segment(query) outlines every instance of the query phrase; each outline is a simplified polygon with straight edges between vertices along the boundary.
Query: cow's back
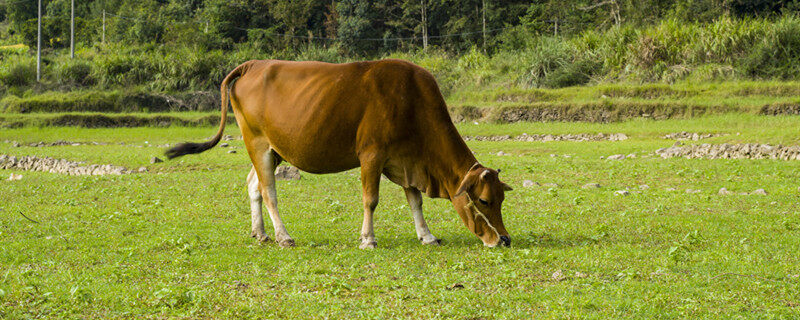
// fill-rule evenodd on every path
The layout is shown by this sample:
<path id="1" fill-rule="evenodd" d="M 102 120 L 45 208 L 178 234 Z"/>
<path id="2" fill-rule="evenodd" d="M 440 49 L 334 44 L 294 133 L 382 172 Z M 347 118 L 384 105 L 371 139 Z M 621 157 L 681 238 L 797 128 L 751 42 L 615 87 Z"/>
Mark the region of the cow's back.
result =
<path id="1" fill-rule="evenodd" d="M 408 62 L 392 60 L 338 64 L 315 62 L 270 61 L 255 61 L 235 84 L 232 99 L 236 116 L 246 140 L 255 147 L 269 145 L 285 160 L 305 171 L 317 173 L 338 172 L 359 166 L 358 153 L 365 148 L 375 147 L 399 150 L 423 143 L 419 127 L 431 127 L 420 122 L 434 122 L 445 120 L 452 126 L 435 82 L 426 71 Z"/>

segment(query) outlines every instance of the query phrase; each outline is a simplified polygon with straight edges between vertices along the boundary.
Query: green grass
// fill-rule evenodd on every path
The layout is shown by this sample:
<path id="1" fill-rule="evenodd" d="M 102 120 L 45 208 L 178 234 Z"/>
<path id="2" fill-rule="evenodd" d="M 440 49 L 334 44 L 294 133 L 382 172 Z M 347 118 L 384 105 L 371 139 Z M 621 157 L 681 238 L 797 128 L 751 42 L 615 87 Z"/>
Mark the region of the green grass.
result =
<path id="1" fill-rule="evenodd" d="M 273 244 L 259 245 L 249 235 L 249 210 L 244 179 L 250 165 L 245 153 L 228 154 L 224 148 L 153 165 L 147 161 L 164 150 L 150 145 L 203 140 L 214 133 L 214 127 L 89 129 L 68 127 L 2 129 L 0 139 L 24 142 L 67 140 L 123 143 L 143 146 L 14 147 L 0 141 L 0 154 L 36 155 L 150 168 L 150 173 L 121 176 L 77 177 L 37 172 L 1 171 L 24 175 L 21 181 L 0 181 L 0 318 L 456 318 L 460 319 L 557 318 L 796 318 L 800 316 L 800 215 L 796 208 L 800 175 L 797 162 L 769 160 L 736 160 L 662 159 L 642 156 L 674 142 L 660 137 L 675 131 L 722 132 L 730 135 L 691 143 L 749 142 L 798 144 L 800 117 L 724 116 L 662 121 L 640 120 L 608 124 L 568 123 L 458 124 L 461 134 L 580 133 L 625 132 L 631 139 L 618 142 L 468 142 L 484 165 L 503 169 L 501 177 L 516 189 L 507 194 L 503 217 L 514 241 L 511 248 L 487 249 L 463 227 L 448 201 L 425 199 L 424 209 L 433 233 L 445 241 L 442 247 L 423 247 L 416 241 L 411 216 L 400 188 L 384 180 L 375 223 L 379 249 L 370 252 L 357 249 L 361 215 L 360 181 L 356 170 L 327 175 L 304 174 L 301 181 L 278 181 L 281 214 L 298 247 L 284 250 Z M 721 186 L 737 192 L 765 188 L 769 196 L 716 195 Z M 618 161 L 599 160 L 600 156 L 636 152 L 640 157 Z M 559 183 L 559 188 L 521 187 L 525 180 Z M 626 197 L 612 195 L 616 189 L 637 190 L 642 183 L 651 187 Z M 584 190 L 579 187 L 588 182 L 601 183 L 602 189 Z M 695 195 L 683 192 L 687 188 L 703 190 Z M 237 136 L 237 127 L 229 126 L 227 133 Z M 242 147 L 242 141 L 230 141 L 233 147 Z M 20 212 L 41 223 L 29 222 Z M 558 271 L 566 278 L 553 280 Z M 496 156 L 500 150 L 512 155 Z"/>
<path id="2" fill-rule="evenodd" d="M 65 113 L 45 113 L 23 114 L 18 113 L 0 114 L 0 127 L 12 128 L 27 127 L 75 127 L 98 128 L 129 127 L 168 127 L 173 125 L 178 126 L 199 126 L 218 125 L 220 117 L 219 112 L 188 112 L 181 112 L 147 113 L 144 112 L 128 113 L 73 112 Z M 234 115 L 228 115 L 228 123 L 235 123 Z"/>
<path id="3" fill-rule="evenodd" d="M 726 81 L 722 82 L 681 82 L 673 84 L 600 84 L 592 86 L 580 86 L 556 89 L 533 89 L 507 88 L 484 90 L 467 90 L 455 92 L 448 97 L 448 104 L 456 105 L 494 106 L 540 104 L 573 104 L 577 105 L 592 103 L 602 100 L 608 103 L 631 103 L 664 102 L 680 104 L 703 106 L 754 107 L 780 103 L 797 103 L 800 98 L 800 82 L 792 81 Z"/>

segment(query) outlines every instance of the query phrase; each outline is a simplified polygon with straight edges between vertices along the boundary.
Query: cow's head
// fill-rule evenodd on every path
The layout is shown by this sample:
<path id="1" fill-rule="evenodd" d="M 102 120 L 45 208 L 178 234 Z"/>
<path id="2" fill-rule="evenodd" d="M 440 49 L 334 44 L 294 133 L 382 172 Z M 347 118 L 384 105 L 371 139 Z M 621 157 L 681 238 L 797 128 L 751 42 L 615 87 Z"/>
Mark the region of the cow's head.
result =
<path id="1" fill-rule="evenodd" d="M 462 180 L 455 197 L 451 199 L 464 224 L 477 236 L 481 239 L 486 246 L 493 247 L 500 245 L 510 246 L 510 238 L 503 223 L 501 209 L 505 191 L 513 190 L 510 186 L 499 180 L 499 171 L 483 167 L 476 163 L 467 173 Z"/>

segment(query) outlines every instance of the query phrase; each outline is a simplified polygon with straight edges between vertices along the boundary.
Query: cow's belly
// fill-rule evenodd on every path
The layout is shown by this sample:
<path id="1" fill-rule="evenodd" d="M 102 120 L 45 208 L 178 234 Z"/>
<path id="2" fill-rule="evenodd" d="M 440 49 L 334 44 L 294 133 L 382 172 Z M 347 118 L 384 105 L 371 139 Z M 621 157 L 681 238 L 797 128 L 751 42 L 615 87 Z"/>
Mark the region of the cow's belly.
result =
<path id="1" fill-rule="evenodd" d="M 285 161 L 305 172 L 322 174 L 323 173 L 332 173 L 344 171 L 355 168 L 360 166 L 358 159 L 354 152 L 343 152 L 318 143 L 314 143 L 301 147 L 294 145 L 284 145 L 279 143 L 272 145 L 273 150 L 279 154 Z"/>
<path id="2" fill-rule="evenodd" d="M 334 126 L 330 128 L 321 128 L 317 125 L 315 130 L 296 129 L 292 127 L 285 130 L 274 130 L 270 132 L 265 132 L 271 148 L 290 164 L 304 171 L 312 173 L 335 173 L 359 167 L 359 162 L 355 146 L 355 128 L 338 128 Z M 294 124 L 301 128 L 302 124 Z"/>

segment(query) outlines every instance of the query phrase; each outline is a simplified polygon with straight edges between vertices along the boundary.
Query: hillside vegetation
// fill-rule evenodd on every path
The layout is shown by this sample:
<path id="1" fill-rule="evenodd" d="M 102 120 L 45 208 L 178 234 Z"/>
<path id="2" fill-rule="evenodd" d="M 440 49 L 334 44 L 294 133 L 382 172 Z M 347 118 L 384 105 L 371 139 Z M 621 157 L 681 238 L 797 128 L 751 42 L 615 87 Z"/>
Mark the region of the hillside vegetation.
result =
<path id="1" fill-rule="evenodd" d="M 671 104 L 723 108 L 745 106 L 749 111 L 777 105 L 796 105 L 796 84 L 800 70 L 800 21 L 796 8 L 788 4 L 760 7 L 739 6 L 736 0 L 702 8 L 698 3 L 717 3 L 711 0 L 688 3 L 648 1 L 650 12 L 632 2 L 610 1 L 618 7 L 601 6 L 589 11 L 592 2 L 522 4 L 515 2 L 489 4 L 486 9 L 490 28 L 485 43 L 481 33 L 465 32 L 481 30 L 474 12 L 445 7 L 446 1 L 429 1 L 429 47 L 420 47 L 421 32 L 414 20 L 420 3 L 336 1 L 323 5 L 308 0 L 305 7 L 292 7 L 289 2 L 273 0 L 249 4 L 263 5 L 268 21 L 256 21 L 257 10 L 237 7 L 224 12 L 215 1 L 199 1 L 186 9 L 171 1 L 166 4 L 135 4 L 119 0 L 119 8 L 93 1 L 77 10 L 91 17 L 105 9 L 108 14 L 106 42 L 97 42 L 98 19 L 79 19 L 78 50 L 72 60 L 62 34 L 49 34 L 44 53 L 42 82 L 35 82 L 35 48 L 22 45 L 0 47 L 0 108 L 3 112 L 82 111 L 121 112 L 208 110 L 217 109 L 218 85 L 229 70 L 246 60 L 257 59 L 315 60 L 331 62 L 346 62 L 368 59 L 397 58 L 413 61 L 433 73 L 451 106 L 478 106 L 556 104 L 580 107 L 589 103 L 607 105 Z M 21 16 L 27 4 L 6 4 L 4 28 L 0 28 L 0 43 L 33 42 L 26 30 L 35 19 Z M 370 26 L 379 30 L 352 32 L 351 21 L 376 18 Z M 45 1 L 48 14 L 63 17 L 61 1 Z M 151 11 L 171 8 L 184 13 L 169 19 Z M 299 13 L 298 22 L 281 18 L 280 12 Z M 154 27 L 150 41 L 141 37 L 147 26 Z M 546 90 L 589 85 L 598 89 Z M 386 19 L 376 19 L 379 13 L 391 14 Z M 481 12 L 480 1 L 471 6 Z M 246 28 L 233 28 L 234 21 Z"/>

